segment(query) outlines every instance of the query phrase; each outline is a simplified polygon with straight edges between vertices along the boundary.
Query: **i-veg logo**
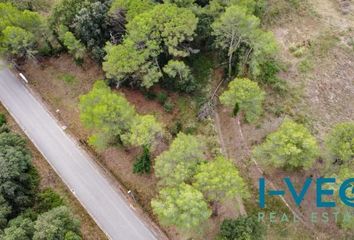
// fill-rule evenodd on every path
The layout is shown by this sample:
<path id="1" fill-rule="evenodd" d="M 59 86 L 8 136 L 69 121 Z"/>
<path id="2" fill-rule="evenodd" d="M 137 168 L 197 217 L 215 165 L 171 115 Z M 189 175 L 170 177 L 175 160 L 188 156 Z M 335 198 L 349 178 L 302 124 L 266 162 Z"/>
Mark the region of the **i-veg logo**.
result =
<path id="1" fill-rule="evenodd" d="M 327 188 L 328 184 L 336 184 L 336 178 L 317 178 L 314 183 L 316 188 L 316 206 L 319 208 L 329 208 L 336 207 L 336 202 L 329 200 L 324 200 L 325 196 L 329 197 L 334 195 L 335 191 L 332 189 Z M 311 185 L 315 181 L 311 178 L 307 178 L 303 185 L 301 189 L 297 192 L 291 180 L 288 177 L 283 179 L 286 187 L 297 206 L 300 206 Z M 346 205 L 350 207 L 354 207 L 354 178 L 348 178 L 341 183 L 338 191 L 339 199 Z M 266 178 L 259 178 L 259 205 L 261 208 L 265 208 L 266 202 L 266 194 L 270 196 L 283 196 L 286 194 L 284 189 L 276 190 L 270 190 L 266 191 Z"/>

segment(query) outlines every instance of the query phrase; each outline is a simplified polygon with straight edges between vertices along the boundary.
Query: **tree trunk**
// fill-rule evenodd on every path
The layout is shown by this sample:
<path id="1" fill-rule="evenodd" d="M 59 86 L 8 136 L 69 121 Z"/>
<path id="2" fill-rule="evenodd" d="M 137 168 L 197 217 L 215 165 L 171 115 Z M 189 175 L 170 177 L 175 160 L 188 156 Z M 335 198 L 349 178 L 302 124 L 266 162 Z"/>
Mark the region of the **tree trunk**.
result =
<path id="1" fill-rule="evenodd" d="M 212 204 L 212 216 L 214 217 L 218 216 L 218 208 L 219 206 L 218 201 L 213 201 Z"/>

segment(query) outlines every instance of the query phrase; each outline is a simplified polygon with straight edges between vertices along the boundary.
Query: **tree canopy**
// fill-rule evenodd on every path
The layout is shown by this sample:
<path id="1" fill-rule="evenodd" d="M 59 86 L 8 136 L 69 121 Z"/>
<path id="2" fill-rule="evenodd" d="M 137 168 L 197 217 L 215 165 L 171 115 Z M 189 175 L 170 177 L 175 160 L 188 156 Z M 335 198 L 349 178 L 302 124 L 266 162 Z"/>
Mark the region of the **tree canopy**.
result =
<path id="1" fill-rule="evenodd" d="M 161 183 L 171 186 L 179 185 L 180 183 L 184 182 L 192 177 L 195 172 L 197 163 L 201 162 L 204 158 L 204 154 L 203 151 L 204 145 L 201 140 L 194 136 L 185 134 L 180 132 L 173 141 L 170 146 L 168 150 L 159 155 L 155 160 L 155 173 L 158 178 L 160 178 Z"/>
<path id="2" fill-rule="evenodd" d="M 260 88 L 257 83 L 250 80 L 246 78 L 237 78 L 229 83 L 228 88 L 225 92 L 224 91 L 220 97 L 221 103 L 233 110 L 236 115 L 240 111 L 245 114 L 245 119 L 249 122 L 253 122 L 258 119 L 258 118 L 262 112 L 262 106 L 264 99 L 265 93 Z"/>
<path id="3" fill-rule="evenodd" d="M 97 81 L 90 92 L 81 96 L 79 105 L 80 109 L 80 116 L 81 120 L 86 127 L 93 130 L 94 134 L 89 139 L 90 143 L 99 149 L 103 149 L 107 147 L 109 143 L 113 143 L 115 141 L 121 141 L 126 144 L 137 146 L 150 146 L 162 131 L 162 127 L 156 120 L 154 116 L 150 115 L 141 116 L 137 114 L 134 107 L 121 94 L 112 92 L 108 86 L 102 81 Z"/>
<path id="4" fill-rule="evenodd" d="M 354 157 L 354 122 L 343 122 L 345 123 L 340 123 L 334 126 L 334 127 L 327 137 L 326 144 L 329 150 L 332 157 L 336 159 L 338 159 L 344 162 L 349 164 L 353 161 Z"/>
<path id="5" fill-rule="evenodd" d="M 238 171 L 235 167 L 233 163 L 229 160 L 219 155 L 215 160 L 202 164 L 198 167 L 197 172 L 194 177 L 194 181 L 193 186 L 197 189 L 204 194 L 209 201 L 220 201 L 237 197 L 235 196 L 245 197 L 247 194 L 246 186 L 243 180 L 240 176 Z"/>
<path id="6" fill-rule="evenodd" d="M 74 233 L 79 233 L 79 223 L 73 216 L 70 210 L 66 206 L 62 206 L 53 209 L 40 215 L 37 220 L 34 226 L 35 231 L 33 236 L 33 240 L 59 239 L 64 239 L 67 233 L 71 232 Z"/>
<path id="7" fill-rule="evenodd" d="M 182 43 L 193 40 L 193 36 L 198 20 L 190 9 L 180 8 L 172 4 L 158 4 L 150 10 L 137 15 L 126 25 L 127 33 L 123 43 L 116 45 L 107 44 L 106 50 L 107 54 L 103 63 L 103 69 L 106 73 L 107 77 L 113 79 L 118 82 L 123 82 L 129 78 L 135 81 L 140 81 L 142 87 L 149 88 L 161 78 L 162 74 L 158 60 L 158 56 L 163 53 L 176 57 L 183 57 L 189 55 L 189 50 L 183 47 Z"/>
<path id="8" fill-rule="evenodd" d="M 290 168 L 291 169 L 302 168 L 309 169 L 319 155 L 319 149 L 315 138 L 311 134 L 307 128 L 289 119 L 285 119 L 278 130 L 268 135 L 264 143 L 256 147 L 253 151 L 253 157 L 267 165 L 278 167 Z"/>
<path id="9" fill-rule="evenodd" d="M 159 193 L 158 198 L 152 200 L 151 205 L 155 214 L 156 214 L 161 222 L 166 225 L 173 225 L 183 230 L 192 230 L 198 227 L 210 217 L 211 213 L 212 212 L 208 209 L 208 205 L 205 201 L 202 193 L 195 189 L 191 186 L 183 183 L 177 187 L 167 188 L 162 189 Z"/>

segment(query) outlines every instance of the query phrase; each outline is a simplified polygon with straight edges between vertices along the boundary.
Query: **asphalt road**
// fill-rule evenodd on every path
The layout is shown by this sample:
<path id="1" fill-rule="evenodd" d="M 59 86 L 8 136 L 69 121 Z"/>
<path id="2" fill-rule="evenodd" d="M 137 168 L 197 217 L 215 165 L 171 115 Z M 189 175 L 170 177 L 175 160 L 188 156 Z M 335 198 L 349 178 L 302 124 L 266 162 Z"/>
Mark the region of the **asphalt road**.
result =
<path id="1" fill-rule="evenodd" d="M 26 85 L 6 68 L 0 68 L 0 100 L 28 136 L 66 184 L 104 232 L 110 239 L 119 240 L 147 240 L 158 239 L 152 231 L 137 215 L 119 191 L 112 185 L 96 163 L 78 145 L 74 140 L 65 133 L 54 118 L 47 112 L 45 108 L 30 92 L 24 85 Z"/>

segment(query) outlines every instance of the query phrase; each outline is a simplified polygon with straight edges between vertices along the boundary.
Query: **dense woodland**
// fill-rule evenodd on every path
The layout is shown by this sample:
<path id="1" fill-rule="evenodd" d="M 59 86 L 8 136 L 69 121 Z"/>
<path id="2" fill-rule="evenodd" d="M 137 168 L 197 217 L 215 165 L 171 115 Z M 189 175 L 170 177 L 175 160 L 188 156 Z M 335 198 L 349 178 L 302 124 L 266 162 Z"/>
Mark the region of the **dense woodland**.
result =
<path id="1" fill-rule="evenodd" d="M 65 52 L 69 53 L 77 65 L 82 66 L 91 57 L 105 72 L 105 79 L 98 79 L 91 91 L 80 97 L 79 107 L 82 124 L 92 133 L 87 142 L 98 151 L 114 146 L 142 149 L 133 166 L 135 174 L 154 174 L 158 179 L 158 193 L 151 202 L 153 212 L 162 226 L 174 226 L 180 233 L 203 236 L 203 223 L 218 214 L 218 208 L 224 201 L 237 198 L 249 199 L 254 190 L 232 161 L 218 151 L 211 151 L 202 135 L 182 130 L 177 123 L 175 130 L 168 129 L 152 114 L 139 114 L 131 103 L 115 89 L 127 87 L 137 89 L 147 95 L 154 93 L 167 112 L 174 108 L 162 91 L 191 96 L 197 99 L 199 112 L 195 117 L 202 121 L 211 117 L 215 104 L 221 104 L 229 109 L 230 115 L 245 124 L 256 125 L 263 117 L 266 99 L 270 93 L 285 97 L 292 90 L 279 75 L 284 65 L 277 57 L 279 47 L 272 32 L 266 29 L 265 24 L 268 19 L 268 0 L 168 0 L 164 1 L 142 0 L 59 0 L 48 13 L 43 8 L 43 0 L 27 1 L 0 1 L 0 51 L 9 61 L 18 64 L 28 61 L 40 62 L 44 58 L 53 57 Z M 76 222 L 58 198 L 50 192 L 36 193 L 36 177 L 23 141 L 2 125 L 0 133 L 1 157 L 0 190 L 0 226 L 4 239 L 81 239 Z M 323 175 L 345 179 L 354 174 L 354 122 L 338 123 L 327 136 L 325 142 L 320 144 L 307 125 L 289 116 L 285 116 L 278 129 L 253 148 L 251 158 L 268 168 L 282 169 L 293 172 L 312 169 L 318 161 L 326 163 L 320 168 Z M 220 226 L 219 239 L 263 239 L 266 235 L 266 227 L 256 221 L 252 214 L 234 219 L 226 219 Z M 219 94 L 206 94 L 204 90 L 210 84 L 200 80 L 200 64 L 195 64 L 196 57 L 203 54 L 223 69 L 222 84 L 225 90 Z M 59 218 L 60 228 L 49 238 L 45 230 L 54 218 Z M 341 220 L 338 224 L 343 230 L 354 231 L 354 219 L 350 222 Z M 157 156 L 153 154 L 160 142 L 168 142 L 169 146 Z M 338 200 L 339 208 L 344 212 L 347 207 Z M 49 205 L 47 197 L 53 197 L 55 206 Z"/>
<path id="2" fill-rule="evenodd" d="M 19 135 L 11 131 L 6 124 L 6 120 L 3 114 L 0 114 L 0 164 L 1 168 L 0 173 L 0 238 L 4 240 L 51 239 L 80 240 L 80 223 L 75 219 L 70 210 L 65 204 L 62 197 L 49 188 L 42 190 L 39 189 L 39 176 L 32 163 L 32 157 L 27 147 L 24 139 Z"/>

